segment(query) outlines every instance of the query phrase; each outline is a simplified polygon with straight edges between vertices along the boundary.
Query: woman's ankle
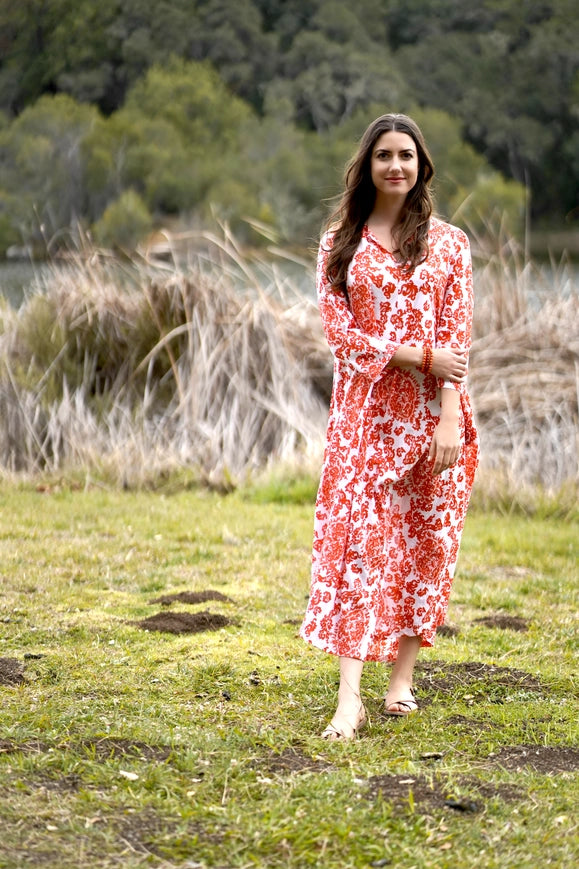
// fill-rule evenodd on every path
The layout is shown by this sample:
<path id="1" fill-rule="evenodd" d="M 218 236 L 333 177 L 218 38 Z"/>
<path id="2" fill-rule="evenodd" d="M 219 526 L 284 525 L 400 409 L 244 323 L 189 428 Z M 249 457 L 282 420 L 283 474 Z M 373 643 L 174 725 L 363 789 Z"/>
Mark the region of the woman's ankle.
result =
<path id="1" fill-rule="evenodd" d="M 361 694 L 349 687 L 348 688 L 338 690 L 338 708 L 351 709 L 358 710 L 362 704 Z"/>

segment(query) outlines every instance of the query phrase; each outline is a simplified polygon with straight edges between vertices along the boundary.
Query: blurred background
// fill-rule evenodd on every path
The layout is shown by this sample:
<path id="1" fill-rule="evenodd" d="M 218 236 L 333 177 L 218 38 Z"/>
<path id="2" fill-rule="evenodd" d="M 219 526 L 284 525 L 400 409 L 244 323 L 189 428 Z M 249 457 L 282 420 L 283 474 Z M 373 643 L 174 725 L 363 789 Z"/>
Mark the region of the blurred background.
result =
<path id="1" fill-rule="evenodd" d="M 579 248 L 579 66 L 577 10 L 573 0 L 357 0 L 189 0 L 0 0 L 0 258 L 30 250 L 40 257 L 82 226 L 99 244 L 132 246 L 156 226 L 207 226 L 215 219 L 226 220 L 245 241 L 259 244 L 263 233 L 300 250 L 316 241 L 327 201 L 339 191 L 343 166 L 370 119 L 389 110 L 411 113 L 423 128 L 437 167 L 437 204 L 441 216 L 477 230 L 500 219 L 520 238 L 526 230 L 531 251 L 539 256 Z"/>
<path id="2" fill-rule="evenodd" d="M 150 468 L 172 461 L 199 468 L 226 486 L 273 455 L 283 458 L 320 439 L 332 372 L 311 304 L 313 293 L 312 260 L 322 223 L 341 188 L 343 167 L 369 121 L 388 110 L 409 113 L 422 127 L 437 169 L 435 190 L 438 214 L 469 231 L 477 270 L 477 312 L 472 381 L 482 426 L 489 426 L 487 464 L 509 478 L 559 487 L 577 478 L 577 258 L 579 244 L 579 24 L 574 0 L 266 0 L 0 0 L 0 293 L 6 301 L 2 316 L 3 368 L 0 399 L 13 427 L 0 438 L 0 463 L 7 470 L 55 468 L 111 456 L 111 431 L 125 446 L 143 430 L 132 466 Z M 247 334 L 231 358 L 232 335 L 214 336 L 224 352 L 210 351 L 207 337 L 226 298 L 231 321 L 256 321 L 267 307 L 273 338 L 271 371 L 264 381 L 262 338 Z M 281 328 L 290 359 L 281 373 L 274 366 Z M 239 367 L 251 348 L 257 353 L 244 381 Z M 143 458 L 156 436 L 159 462 Z M 260 414 L 248 428 L 248 408 L 255 409 L 257 395 Z M 193 363 L 197 371 L 197 390 L 188 392 Z M 214 373 L 224 357 L 233 368 Z M 85 453 L 95 431 L 90 460 Z"/>

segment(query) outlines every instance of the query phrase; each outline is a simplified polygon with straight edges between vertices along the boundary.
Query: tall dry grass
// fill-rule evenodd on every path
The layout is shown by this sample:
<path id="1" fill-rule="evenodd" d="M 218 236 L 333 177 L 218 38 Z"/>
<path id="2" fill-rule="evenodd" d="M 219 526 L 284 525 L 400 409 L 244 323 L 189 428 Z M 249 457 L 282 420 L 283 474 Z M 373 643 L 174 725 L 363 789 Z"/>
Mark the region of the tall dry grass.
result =
<path id="1" fill-rule="evenodd" d="M 469 378 L 482 444 L 480 480 L 488 489 L 502 489 L 516 499 L 537 486 L 547 493 L 566 491 L 576 495 L 579 478 L 579 330 L 577 273 L 565 262 L 545 268 L 524 260 L 520 250 L 512 239 L 500 239 L 491 252 L 475 245 L 478 265 L 475 271 L 475 299 L 474 338 L 470 359 Z"/>
<path id="2" fill-rule="evenodd" d="M 6 473 L 58 472 L 64 469 L 96 469 L 129 486 L 141 485 L 180 468 L 189 468 L 198 479 L 222 488 L 235 486 L 260 469 L 274 465 L 317 469 L 321 453 L 333 369 L 313 298 L 305 298 L 283 268 L 283 251 L 264 262 L 246 258 L 226 230 L 221 238 L 206 235 L 187 267 L 179 265 L 174 238 L 166 236 L 166 262 L 144 255 L 123 267 L 95 251 L 81 251 L 62 267 L 57 265 L 18 311 L 3 308 L 0 344 L 0 468 Z M 490 489 L 495 486 L 514 497 L 527 487 L 540 485 L 546 492 L 577 485 L 579 349 L 576 288 L 564 268 L 555 274 L 554 286 L 548 287 L 540 271 L 524 265 L 511 241 L 477 257 L 475 324 L 469 382 L 483 441 L 480 481 Z"/>
<path id="3" fill-rule="evenodd" d="M 204 251 L 185 270 L 174 263 L 152 262 L 145 258 L 132 264 L 131 285 L 122 287 L 106 258 L 77 256 L 63 268 L 57 267 L 18 312 L 4 309 L 0 351 L 0 465 L 5 472 L 59 471 L 63 468 L 98 468 L 126 485 L 138 485 L 180 468 L 191 468 L 200 479 L 221 488 L 236 485 L 251 472 L 270 463 L 307 462 L 319 452 L 325 424 L 327 360 L 319 332 L 314 304 L 293 293 L 274 266 L 260 264 L 259 273 L 243 258 L 230 235 L 220 239 L 207 237 Z"/>

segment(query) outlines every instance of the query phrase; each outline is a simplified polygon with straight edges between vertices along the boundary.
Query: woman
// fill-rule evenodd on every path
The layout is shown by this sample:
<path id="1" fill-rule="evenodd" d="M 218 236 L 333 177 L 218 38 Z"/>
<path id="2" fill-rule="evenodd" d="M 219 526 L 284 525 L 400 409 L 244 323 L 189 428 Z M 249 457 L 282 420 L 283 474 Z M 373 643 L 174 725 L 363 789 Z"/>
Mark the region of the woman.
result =
<path id="1" fill-rule="evenodd" d="M 472 320 L 472 273 L 468 239 L 462 231 L 431 216 L 432 204 L 429 187 L 434 171 L 420 128 L 406 115 L 387 114 L 376 119 L 366 131 L 346 172 L 344 194 L 320 245 L 317 273 L 319 307 L 326 337 L 334 356 L 334 378 L 325 453 L 315 515 L 311 595 L 301 632 L 304 639 L 341 659 L 337 711 L 322 736 L 330 740 L 354 738 L 367 718 L 359 689 L 365 660 L 394 662 L 384 703 L 386 714 L 402 716 L 417 710 L 412 674 L 420 647 L 433 645 L 437 627 L 444 621 L 464 520 L 478 458 L 478 441 L 465 385 Z"/>

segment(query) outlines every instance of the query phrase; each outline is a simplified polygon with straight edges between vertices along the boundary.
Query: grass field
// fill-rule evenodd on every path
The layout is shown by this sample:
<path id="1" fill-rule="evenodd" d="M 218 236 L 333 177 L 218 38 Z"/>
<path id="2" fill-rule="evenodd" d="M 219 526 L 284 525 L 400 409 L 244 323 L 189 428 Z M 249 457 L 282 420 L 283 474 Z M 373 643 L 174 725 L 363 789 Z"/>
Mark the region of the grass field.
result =
<path id="1" fill-rule="evenodd" d="M 0 867 L 222 867 L 460 867 L 572 867 L 579 861 L 578 799 L 577 604 L 579 533 L 574 522 L 470 512 L 449 614 L 450 630 L 422 655 L 416 683 L 422 711 L 406 720 L 384 718 L 379 709 L 386 674 L 380 665 L 367 666 L 362 685 L 371 722 L 355 744 L 325 744 L 317 736 L 332 713 L 337 682 L 335 662 L 296 638 L 308 591 L 312 506 L 259 503 L 238 493 L 224 497 L 198 490 L 174 494 L 115 492 L 96 487 L 83 491 L 48 485 L 41 490 L 11 486 L 0 488 L 0 549 Z M 143 629 L 138 623 L 156 615 L 160 627 L 206 628 L 217 615 L 231 622 L 215 630 L 175 634 Z M 183 592 L 197 593 L 197 602 L 152 603 L 158 597 Z"/>

